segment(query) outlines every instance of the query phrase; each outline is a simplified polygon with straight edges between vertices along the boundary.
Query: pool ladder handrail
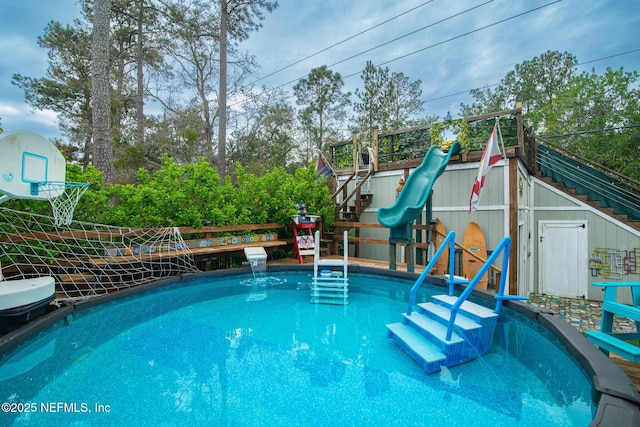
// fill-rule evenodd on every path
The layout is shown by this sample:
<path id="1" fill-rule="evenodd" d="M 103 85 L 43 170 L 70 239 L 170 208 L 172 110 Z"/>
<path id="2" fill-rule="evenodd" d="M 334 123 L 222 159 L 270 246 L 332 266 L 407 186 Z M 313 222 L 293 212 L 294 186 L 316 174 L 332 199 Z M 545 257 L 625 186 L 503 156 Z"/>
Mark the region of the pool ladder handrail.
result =
<path id="1" fill-rule="evenodd" d="M 455 284 L 467 284 L 466 288 L 457 299 L 449 311 L 451 312 L 445 340 L 450 341 L 452 336 L 455 319 L 459 308 L 468 297 L 489 269 L 498 256 L 504 251 L 499 288 L 497 294 L 493 296 L 497 301 L 494 313 L 499 314 L 504 300 L 525 300 L 529 298 L 515 295 L 504 295 L 504 291 L 508 269 L 511 243 L 511 238 L 507 236 L 503 238 L 471 281 L 456 279 L 453 274 L 454 269 L 455 243 L 455 232 L 451 231 L 438 249 L 425 269 L 411 289 L 410 296 L 410 300 L 407 315 L 410 315 L 413 306 L 415 302 L 415 296 L 419 287 L 420 287 L 428 273 L 433 267 L 439 256 L 443 253 L 444 249 L 448 243 L 450 249 L 449 266 L 449 276 L 448 280 L 449 288 L 449 296 L 453 296 L 453 292 Z"/>
<path id="2" fill-rule="evenodd" d="M 454 271 L 455 241 L 455 231 L 450 231 L 447 235 L 442 243 L 436 251 L 423 271 L 410 290 L 410 299 L 407 312 L 407 315 L 411 315 L 412 310 L 415 303 L 416 295 L 417 291 L 430 271 L 434 268 L 435 264 L 448 245 L 450 251 L 449 260 L 449 271 L 450 273 Z M 449 274 L 448 285 L 449 283 L 449 295 L 453 294 L 454 285 L 460 283 L 466 283 L 467 281 L 456 280 L 453 276 L 453 274 Z"/>

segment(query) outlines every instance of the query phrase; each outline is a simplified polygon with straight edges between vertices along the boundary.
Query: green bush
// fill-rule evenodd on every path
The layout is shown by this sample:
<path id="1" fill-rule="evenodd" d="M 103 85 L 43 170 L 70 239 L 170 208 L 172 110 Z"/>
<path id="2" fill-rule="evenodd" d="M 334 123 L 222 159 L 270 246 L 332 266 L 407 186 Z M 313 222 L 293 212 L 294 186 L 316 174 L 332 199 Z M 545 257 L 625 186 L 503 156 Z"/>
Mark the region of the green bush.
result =
<path id="1" fill-rule="evenodd" d="M 82 221 L 126 227 L 148 227 L 189 226 L 198 227 L 208 220 L 215 226 L 250 224 L 278 223 L 287 226 L 296 212 L 294 206 L 297 202 L 306 204 L 310 214 L 322 216 L 327 226 L 332 225 L 334 218 L 334 208 L 328 188 L 323 182 L 316 180 L 315 168 L 311 165 L 292 174 L 288 173 L 282 168 L 276 168 L 260 177 L 247 173 L 239 163 L 236 167 L 236 185 L 229 181 L 222 185 L 218 174 L 202 157 L 194 164 L 178 165 L 172 158 L 164 156 L 162 168 L 152 174 L 143 168 L 138 171 L 136 184 L 123 184 L 105 185 L 101 173 L 91 166 L 84 173 L 78 165 L 67 165 L 67 181 L 86 182 L 90 184 L 75 210 L 74 219 Z M 50 206 L 45 202 L 26 200 L 17 202 L 21 205 L 12 207 L 47 215 L 51 214 Z"/>

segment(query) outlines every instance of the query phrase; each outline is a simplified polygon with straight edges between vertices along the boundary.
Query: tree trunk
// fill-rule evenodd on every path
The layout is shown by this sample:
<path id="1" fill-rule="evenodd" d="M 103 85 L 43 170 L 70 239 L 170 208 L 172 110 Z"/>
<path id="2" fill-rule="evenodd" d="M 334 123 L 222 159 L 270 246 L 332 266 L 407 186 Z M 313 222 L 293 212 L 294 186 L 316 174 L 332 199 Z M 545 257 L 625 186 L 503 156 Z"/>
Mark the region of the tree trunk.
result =
<path id="1" fill-rule="evenodd" d="M 96 0 L 94 10 L 92 45 L 92 86 L 91 90 L 92 116 L 92 130 L 94 146 L 94 166 L 104 174 L 105 183 L 113 183 L 115 179 L 115 172 L 110 127 L 110 98 L 109 75 L 109 35 L 111 4 L 111 0 Z"/>
<path id="2" fill-rule="evenodd" d="M 137 141 L 140 146 L 144 146 L 144 110 L 143 87 L 143 30 L 144 8 L 144 0 L 138 0 L 138 8 L 139 6 L 137 24 L 137 49 L 136 53 L 137 71 L 137 83 L 136 106 Z"/>
<path id="3" fill-rule="evenodd" d="M 92 135 L 86 134 L 85 140 L 84 143 L 83 166 L 83 171 L 86 171 L 88 166 L 91 164 L 91 154 L 93 151 L 91 136 Z"/>
<path id="4" fill-rule="evenodd" d="M 218 139 L 218 150 L 217 167 L 220 178 L 222 184 L 224 184 L 226 175 L 226 141 L 227 107 L 227 40 L 228 18 L 227 0 L 220 0 L 220 33 L 219 37 L 220 51 L 220 71 L 219 84 L 218 107 L 219 124 Z"/>

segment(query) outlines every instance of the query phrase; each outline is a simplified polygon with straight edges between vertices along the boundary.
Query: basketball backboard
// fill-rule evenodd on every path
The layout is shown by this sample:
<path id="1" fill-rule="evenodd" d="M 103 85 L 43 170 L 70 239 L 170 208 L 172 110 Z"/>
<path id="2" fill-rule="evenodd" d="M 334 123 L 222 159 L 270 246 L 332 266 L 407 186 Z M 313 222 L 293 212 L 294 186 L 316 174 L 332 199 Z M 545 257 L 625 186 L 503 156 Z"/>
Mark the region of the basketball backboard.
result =
<path id="1" fill-rule="evenodd" d="M 65 181 L 66 169 L 66 162 L 63 156 L 53 143 L 47 139 L 33 132 L 27 131 L 12 131 L 0 134 L 0 194 L 8 198 L 14 198 L 48 200 L 48 196 L 38 190 L 38 184 L 49 181 Z"/>

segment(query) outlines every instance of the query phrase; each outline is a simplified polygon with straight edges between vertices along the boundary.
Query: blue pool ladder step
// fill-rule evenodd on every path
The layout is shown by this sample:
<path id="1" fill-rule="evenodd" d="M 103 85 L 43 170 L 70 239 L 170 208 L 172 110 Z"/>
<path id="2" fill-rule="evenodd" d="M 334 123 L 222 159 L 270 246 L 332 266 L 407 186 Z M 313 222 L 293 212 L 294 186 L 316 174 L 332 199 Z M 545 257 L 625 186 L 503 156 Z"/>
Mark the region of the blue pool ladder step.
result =
<path id="1" fill-rule="evenodd" d="M 454 321 L 453 331 L 449 340 L 446 339 L 447 331 L 451 316 L 451 309 L 458 299 L 454 296 L 442 295 L 435 295 L 432 302 L 417 304 L 417 311 L 403 314 L 401 322 L 386 325 L 388 330 L 387 336 L 391 338 L 417 362 L 421 365 L 426 373 L 438 372 L 443 367 L 451 367 L 472 360 L 485 354 L 491 346 L 497 322 L 499 316 L 492 310 L 469 301 L 464 301 L 460 307 Z"/>
<path id="2" fill-rule="evenodd" d="M 442 351 L 434 344 L 429 341 L 410 326 L 399 322 L 386 325 L 388 329 L 388 335 L 393 337 L 394 341 L 422 366 L 425 372 L 434 372 L 439 369 L 445 361 L 446 357 Z"/>
<path id="3" fill-rule="evenodd" d="M 490 325 L 495 324 L 499 315 L 495 313 L 492 309 L 474 303 L 467 300 L 460 305 L 459 313 L 473 320 L 482 325 L 486 324 Z M 437 295 L 433 297 L 434 303 L 439 304 L 450 309 L 457 301 L 457 296 L 441 295 Z"/>
<path id="4" fill-rule="evenodd" d="M 320 240 L 319 231 L 316 231 L 314 237 L 315 241 L 314 258 L 314 274 L 311 287 L 311 303 L 317 303 L 343 305 L 348 305 L 348 232 L 344 231 L 344 255 L 341 259 L 325 258 L 321 259 L 320 254 Z"/>

